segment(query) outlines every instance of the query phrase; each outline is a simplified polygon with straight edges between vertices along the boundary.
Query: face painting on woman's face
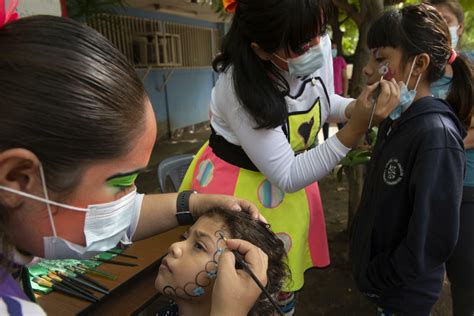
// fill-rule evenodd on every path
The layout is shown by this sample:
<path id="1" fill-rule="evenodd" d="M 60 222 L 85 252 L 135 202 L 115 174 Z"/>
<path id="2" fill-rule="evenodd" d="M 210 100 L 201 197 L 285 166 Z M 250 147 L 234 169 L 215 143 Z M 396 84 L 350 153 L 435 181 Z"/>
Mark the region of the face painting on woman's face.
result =
<path id="1" fill-rule="evenodd" d="M 181 241 L 173 243 L 170 247 L 168 253 L 161 263 L 158 274 L 155 281 L 155 287 L 162 293 L 175 299 L 182 299 L 189 300 L 198 298 L 201 300 L 210 299 L 211 297 L 214 280 L 217 275 L 217 268 L 220 256 L 226 247 L 224 237 L 227 234 L 223 231 L 221 220 L 218 218 L 201 217 L 182 237 Z"/>

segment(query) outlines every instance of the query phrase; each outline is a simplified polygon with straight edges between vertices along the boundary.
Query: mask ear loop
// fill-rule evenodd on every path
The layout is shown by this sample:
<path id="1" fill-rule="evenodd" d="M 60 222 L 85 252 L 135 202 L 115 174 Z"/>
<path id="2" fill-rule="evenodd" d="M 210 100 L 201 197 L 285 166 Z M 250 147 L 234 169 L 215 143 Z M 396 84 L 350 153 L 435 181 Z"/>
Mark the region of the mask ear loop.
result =
<path id="1" fill-rule="evenodd" d="M 284 59 L 278 55 L 274 53 L 272 54 L 279 59 L 281 61 L 287 64 L 288 64 L 288 61 Z"/>
<path id="2" fill-rule="evenodd" d="M 417 56 L 415 56 L 414 61 L 413 59 L 412 65 L 405 84 L 408 90 L 408 86 L 409 80 L 411 78 L 412 72 L 413 72 L 416 61 Z M 421 77 L 421 74 L 420 74 L 417 80 L 414 90 L 416 90 L 417 87 Z"/>
<path id="3" fill-rule="evenodd" d="M 40 171 L 40 175 L 44 193 L 45 199 L 49 201 L 49 198 L 47 190 L 44 172 L 42 165 L 41 163 L 39 167 Z M 46 203 L 48 211 L 50 221 L 54 236 L 55 237 L 57 237 L 57 234 L 54 221 L 52 214 L 51 207 L 49 203 Z"/>

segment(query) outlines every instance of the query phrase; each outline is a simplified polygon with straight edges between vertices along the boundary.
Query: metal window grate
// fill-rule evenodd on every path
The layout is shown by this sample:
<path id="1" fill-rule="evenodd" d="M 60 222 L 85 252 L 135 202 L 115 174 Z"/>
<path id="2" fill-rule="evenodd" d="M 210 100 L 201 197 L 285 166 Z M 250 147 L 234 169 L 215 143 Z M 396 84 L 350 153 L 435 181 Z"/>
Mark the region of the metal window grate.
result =
<path id="1" fill-rule="evenodd" d="M 201 68 L 211 66 L 212 60 L 219 50 L 220 40 L 219 31 L 215 28 L 200 27 L 128 16 L 107 14 L 101 14 L 88 19 L 86 23 L 109 39 L 127 58 L 131 62 L 137 67 L 189 68 Z"/>

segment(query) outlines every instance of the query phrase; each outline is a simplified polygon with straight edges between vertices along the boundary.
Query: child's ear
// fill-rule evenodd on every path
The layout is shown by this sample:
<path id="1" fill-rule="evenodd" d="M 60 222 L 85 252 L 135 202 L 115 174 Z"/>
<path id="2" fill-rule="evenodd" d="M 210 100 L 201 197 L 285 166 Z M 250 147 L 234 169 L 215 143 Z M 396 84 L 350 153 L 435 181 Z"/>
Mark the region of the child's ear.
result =
<path id="1" fill-rule="evenodd" d="M 419 55 L 418 55 L 413 72 L 413 75 L 416 76 L 426 72 L 429 66 L 430 62 L 430 58 L 428 54 L 424 53 L 423 53 Z"/>

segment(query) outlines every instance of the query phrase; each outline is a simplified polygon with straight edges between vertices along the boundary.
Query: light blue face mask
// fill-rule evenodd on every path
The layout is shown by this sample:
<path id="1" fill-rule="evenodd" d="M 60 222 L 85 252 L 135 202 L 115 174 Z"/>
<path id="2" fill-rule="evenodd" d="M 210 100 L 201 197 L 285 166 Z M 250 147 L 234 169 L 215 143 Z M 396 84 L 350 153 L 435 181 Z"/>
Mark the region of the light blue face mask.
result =
<path id="1" fill-rule="evenodd" d="M 446 99 L 448 95 L 451 85 L 452 79 L 454 78 L 444 75 L 439 79 L 431 84 L 431 92 L 433 96 L 434 97 L 442 99 Z"/>
<path id="2" fill-rule="evenodd" d="M 459 28 L 459 25 L 455 25 L 453 26 L 449 26 L 449 30 L 451 38 L 451 48 L 455 49 L 457 46 L 459 39 L 458 33 L 457 32 Z"/>
<path id="3" fill-rule="evenodd" d="M 406 83 L 402 83 L 400 90 L 400 101 L 396 108 L 390 113 L 389 117 L 393 120 L 395 120 L 399 118 L 403 112 L 405 112 L 411 105 L 416 95 L 416 89 L 418 85 L 421 78 L 421 73 L 416 82 L 415 86 L 413 90 L 408 90 L 407 85 L 412 74 L 416 60 L 416 56 L 415 55 Z"/>
<path id="4" fill-rule="evenodd" d="M 324 40 L 320 40 L 322 41 L 317 45 L 315 45 L 310 48 L 303 54 L 297 57 L 286 60 L 279 56 L 275 54 L 273 55 L 282 61 L 288 64 L 288 69 L 290 76 L 298 76 L 302 77 L 307 76 L 313 73 L 317 70 L 321 68 L 324 63 L 324 56 L 323 52 L 324 48 Z"/>
<path id="5" fill-rule="evenodd" d="M 333 48 L 332 51 L 332 56 L 333 58 L 337 57 L 337 52 L 338 54 L 337 48 Z"/>

